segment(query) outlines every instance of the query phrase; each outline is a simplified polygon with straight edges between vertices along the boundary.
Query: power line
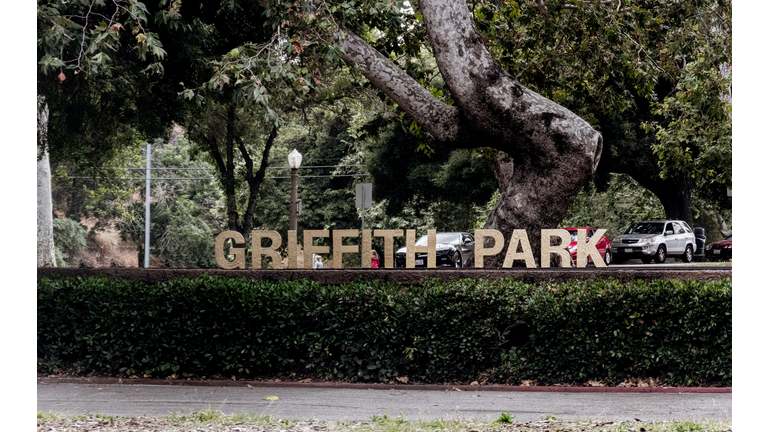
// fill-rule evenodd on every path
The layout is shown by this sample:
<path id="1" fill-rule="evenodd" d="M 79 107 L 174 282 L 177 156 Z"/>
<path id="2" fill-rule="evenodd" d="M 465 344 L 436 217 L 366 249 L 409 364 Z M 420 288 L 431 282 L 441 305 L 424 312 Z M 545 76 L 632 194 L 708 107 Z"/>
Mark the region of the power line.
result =
<path id="1" fill-rule="evenodd" d="M 190 168 L 170 167 L 158 167 L 154 168 L 148 168 L 151 170 L 213 170 L 217 168 Z M 145 168 L 127 168 L 125 169 L 132 170 L 137 170 L 144 171 L 147 169 Z"/>
<path id="2" fill-rule="evenodd" d="M 148 170 L 216 170 L 216 168 L 193 168 L 171 167 L 152 167 Z M 366 165 L 330 165 L 328 166 L 302 166 L 298 169 L 332 168 L 351 167 L 362 167 Z M 128 167 L 127 170 L 131 170 L 146 171 L 147 168 Z M 280 166 L 276 167 L 268 167 L 265 169 L 288 169 L 291 167 L 283 167 Z M 57 168 L 59 169 L 68 168 L 65 166 L 61 166 Z M 120 169 L 119 167 L 114 169 Z"/>
<path id="3" fill-rule="evenodd" d="M 315 168 L 326 168 L 347 167 L 361 167 L 366 165 L 333 165 L 331 166 L 302 166 L 298 169 L 302 169 L 306 168 L 308 169 Z M 268 167 L 265 169 L 288 169 L 291 167 Z"/>
<path id="4" fill-rule="evenodd" d="M 145 180 L 147 177 L 114 177 L 92 176 L 79 176 L 75 177 L 68 177 L 66 178 L 79 179 L 109 179 L 132 180 Z M 332 177 L 362 177 L 371 175 L 369 174 L 339 174 L 337 175 L 320 175 L 298 176 L 300 178 L 309 178 Z M 212 180 L 217 179 L 216 177 L 200 178 L 187 177 L 183 178 L 156 178 L 150 177 L 150 180 Z M 273 177 L 264 177 L 271 179 L 279 179 L 290 178 L 290 176 L 277 176 Z"/>
<path id="5" fill-rule="evenodd" d="M 147 178 L 143 176 L 139 177 L 115 177 L 93 176 L 78 176 L 74 177 L 68 177 L 66 178 L 79 179 L 110 179 L 133 180 L 144 180 Z M 160 178 L 150 177 L 150 180 L 208 180 L 215 179 L 215 177 L 203 178 L 192 178 L 188 177 L 184 178 Z"/>
<path id="6" fill-rule="evenodd" d="M 329 177 L 355 177 L 368 176 L 371 174 L 342 174 L 338 175 L 320 175 L 300 176 L 297 177 L 301 178 L 306 178 Z M 268 177 L 266 178 L 277 179 L 290 178 L 290 176 L 278 176 L 274 177 Z"/>

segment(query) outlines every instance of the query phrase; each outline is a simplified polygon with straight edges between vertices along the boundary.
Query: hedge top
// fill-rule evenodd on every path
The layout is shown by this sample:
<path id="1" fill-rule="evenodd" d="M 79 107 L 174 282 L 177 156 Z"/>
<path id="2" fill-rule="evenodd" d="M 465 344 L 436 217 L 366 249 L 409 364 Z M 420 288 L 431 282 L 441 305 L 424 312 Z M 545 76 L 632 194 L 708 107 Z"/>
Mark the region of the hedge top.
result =
<path id="1" fill-rule="evenodd" d="M 240 279 L 277 281 L 291 281 L 302 280 L 335 285 L 361 281 L 378 281 L 407 284 L 420 284 L 426 280 L 435 278 L 450 281 L 462 279 L 475 279 L 494 280 L 511 278 L 526 283 L 557 282 L 614 279 L 623 282 L 638 280 L 648 281 L 657 280 L 685 280 L 708 281 L 733 278 L 731 267 L 701 268 L 660 268 L 644 267 L 639 269 L 616 268 L 600 269 L 595 268 L 583 269 L 532 269 L 522 268 L 500 269 L 457 269 L 435 270 L 393 269 L 339 269 L 307 270 L 301 269 L 279 270 L 235 270 L 111 268 L 84 269 L 62 268 L 38 268 L 37 280 L 57 275 L 71 277 L 84 276 L 82 277 L 100 276 L 115 279 L 129 278 L 152 284 L 166 282 L 181 278 L 194 279 L 205 274 Z"/>

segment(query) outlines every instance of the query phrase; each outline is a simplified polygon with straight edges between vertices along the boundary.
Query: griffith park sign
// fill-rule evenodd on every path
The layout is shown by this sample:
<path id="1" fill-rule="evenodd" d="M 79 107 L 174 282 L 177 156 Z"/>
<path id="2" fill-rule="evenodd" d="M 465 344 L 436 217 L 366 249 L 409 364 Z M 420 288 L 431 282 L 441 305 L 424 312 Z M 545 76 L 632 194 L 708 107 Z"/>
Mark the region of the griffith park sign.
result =
<path id="1" fill-rule="evenodd" d="M 384 239 L 384 268 L 394 268 L 394 238 L 405 235 L 407 252 L 405 268 L 415 268 L 415 253 L 427 253 L 427 268 L 436 268 L 436 229 L 428 230 L 427 246 L 416 246 L 416 230 L 366 230 L 346 229 L 344 230 L 303 230 L 303 248 L 304 256 L 315 254 L 329 254 L 332 248 L 333 268 L 343 268 L 342 254 L 362 254 L 361 260 L 363 267 L 370 268 L 371 264 L 372 237 Z M 224 269 L 246 269 L 246 251 L 244 237 L 237 231 L 225 231 L 217 236 L 215 244 L 215 257 L 218 265 Z M 251 234 L 252 268 L 257 269 L 261 268 L 262 256 L 270 256 L 274 268 L 282 268 L 282 259 L 279 250 L 284 240 L 277 231 L 255 230 Z M 568 247 L 571 241 L 571 235 L 565 229 L 542 229 L 541 234 L 541 268 L 549 268 L 552 254 L 560 255 L 562 263 L 570 263 L 571 259 Z M 502 252 L 505 243 L 503 234 L 497 230 L 479 229 L 475 231 L 474 268 L 483 268 L 484 257 L 497 255 Z M 511 268 L 516 260 L 524 261 L 527 268 L 535 268 L 536 264 L 527 234 L 525 230 L 514 230 L 505 254 L 502 268 Z M 586 229 L 578 229 L 577 234 L 577 267 L 584 267 L 589 256 L 597 267 L 606 267 L 596 247 L 597 242 L 607 230 L 601 229 L 597 230 L 588 242 Z M 297 230 L 289 230 L 287 248 L 288 256 L 285 268 L 292 269 L 298 268 Z M 318 246 L 313 244 L 315 238 L 331 238 L 331 246 Z M 360 245 L 343 245 L 343 238 L 360 238 L 362 232 Z M 235 256 L 230 262 L 225 255 L 224 246 L 228 240 L 234 241 L 234 246 L 229 249 L 228 256 Z M 483 241 L 487 237 L 494 238 L 494 246 L 486 248 Z M 312 260 L 304 259 L 304 268 L 312 269 Z M 262 239 L 271 239 L 271 244 L 267 247 L 262 246 Z M 551 245 L 553 238 L 561 239 L 558 245 Z"/>

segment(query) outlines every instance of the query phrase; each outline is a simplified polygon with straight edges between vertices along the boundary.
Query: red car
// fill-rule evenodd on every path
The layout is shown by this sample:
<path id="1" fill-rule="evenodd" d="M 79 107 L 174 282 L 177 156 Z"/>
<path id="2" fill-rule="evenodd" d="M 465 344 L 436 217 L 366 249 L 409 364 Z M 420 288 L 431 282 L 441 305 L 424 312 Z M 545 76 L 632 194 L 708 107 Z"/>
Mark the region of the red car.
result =
<path id="1" fill-rule="evenodd" d="M 569 250 L 572 259 L 572 263 L 576 263 L 577 251 L 577 229 L 587 229 L 587 241 L 590 241 L 591 237 L 597 230 L 596 228 L 586 227 L 575 227 L 573 228 L 563 228 L 571 234 L 571 242 L 569 246 Z M 610 239 L 603 235 L 596 244 L 596 247 L 603 260 L 607 266 L 611 264 L 612 260 Z M 591 257 L 587 257 L 587 264 L 593 261 Z"/>
<path id="2" fill-rule="evenodd" d="M 718 242 L 712 243 L 706 246 L 705 251 L 705 258 L 708 260 L 727 260 L 732 259 L 732 235 L 728 235 L 725 239 Z"/>

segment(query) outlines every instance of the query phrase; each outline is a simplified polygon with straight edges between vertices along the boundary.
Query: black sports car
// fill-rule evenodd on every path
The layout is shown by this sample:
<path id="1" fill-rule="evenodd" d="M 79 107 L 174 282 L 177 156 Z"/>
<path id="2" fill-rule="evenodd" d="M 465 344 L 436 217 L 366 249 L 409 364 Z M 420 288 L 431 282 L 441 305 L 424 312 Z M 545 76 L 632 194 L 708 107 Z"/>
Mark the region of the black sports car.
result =
<path id="1" fill-rule="evenodd" d="M 455 232 L 451 233 L 437 233 L 436 238 L 436 267 L 454 267 L 458 268 L 471 266 L 474 262 L 474 236 L 465 232 Z M 395 255 L 395 267 L 405 267 L 406 261 L 406 247 L 401 247 Z M 427 263 L 427 252 L 422 253 L 416 253 L 415 262 L 415 267 L 426 267 Z M 426 246 L 428 238 L 424 235 L 416 241 L 416 246 Z"/>

